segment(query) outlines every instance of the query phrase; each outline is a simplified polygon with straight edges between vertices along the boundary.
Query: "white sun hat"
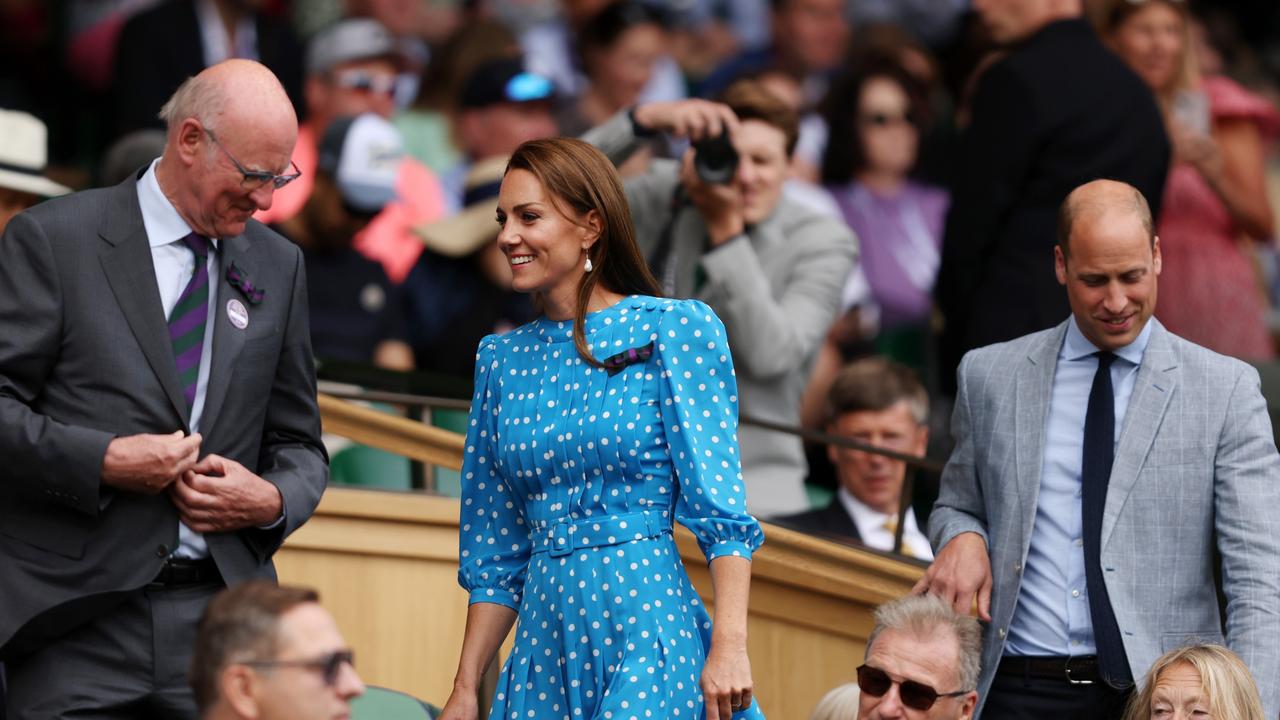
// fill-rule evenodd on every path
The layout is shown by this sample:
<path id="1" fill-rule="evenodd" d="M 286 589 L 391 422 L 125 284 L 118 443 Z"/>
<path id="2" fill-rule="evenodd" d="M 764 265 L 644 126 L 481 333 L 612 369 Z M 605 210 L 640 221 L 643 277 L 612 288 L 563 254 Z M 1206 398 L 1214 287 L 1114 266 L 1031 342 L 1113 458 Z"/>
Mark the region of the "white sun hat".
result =
<path id="1" fill-rule="evenodd" d="M 43 176 L 47 161 L 47 129 L 43 122 L 28 113 L 0 109 L 0 187 L 21 191 L 44 197 L 60 196 L 71 192 L 70 188 L 54 182 Z"/>

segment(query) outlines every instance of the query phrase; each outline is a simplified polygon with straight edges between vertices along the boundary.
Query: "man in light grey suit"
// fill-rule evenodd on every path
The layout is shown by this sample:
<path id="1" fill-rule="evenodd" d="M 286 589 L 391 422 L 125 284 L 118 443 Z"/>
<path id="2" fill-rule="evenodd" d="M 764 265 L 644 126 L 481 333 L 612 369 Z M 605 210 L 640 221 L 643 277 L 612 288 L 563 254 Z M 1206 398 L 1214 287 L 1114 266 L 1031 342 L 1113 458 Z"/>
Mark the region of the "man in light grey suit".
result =
<path id="1" fill-rule="evenodd" d="M 687 152 L 682 163 L 656 159 L 647 173 L 624 182 L 639 244 L 669 296 L 704 300 L 725 323 L 737 374 L 742 414 L 790 426 L 800 426 L 799 404 L 815 355 L 838 311 L 842 290 L 856 258 L 856 243 L 851 231 L 839 220 L 813 212 L 782 194 L 798 132 L 795 112 L 757 83 L 745 80 L 729 88 L 719 103 L 696 100 L 642 105 L 591 130 L 584 137 L 619 165 L 635 149 L 637 138 L 661 132 L 698 141 L 728 132 L 740 158 L 732 177 L 721 183 L 705 182 L 694 169 L 695 149 Z M 809 510 L 803 487 L 807 466 L 800 438 L 743 424 L 739 436 L 749 507 L 763 517 Z"/>
<path id="2" fill-rule="evenodd" d="M 296 171 L 289 166 L 298 127 L 291 106 L 275 75 L 257 63 L 237 59 L 209 68 L 183 85 L 162 111 L 169 131 L 163 157 L 117 186 L 53 199 L 15 217 L 0 238 L 0 535 L 0 656 L 9 671 L 8 718 L 195 718 L 195 706 L 185 678 L 197 621 L 209 598 L 225 585 L 274 575 L 271 554 L 313 513 L 327 480 L 327 461 L 321 442 L 302 259 L 297 247 L 250 219 Z"/>
<path id="3" fill-rule="evenodd" d="M 1055 261 L 1058 281 L 1066 286 L 1073 317 L 1055 328 L 967 353 L 961 365 L 953 431 L 958 445 L 947 465 L 929 529 L 938 557 L 915 589 L 946 598 L 964 612 L 975 602 L 986 627 L 979 710 L 984 718 L 1117 717 L 1132 685 L 1164 651 L 1192 641 L 1224 642 L 1243 658 L 1255 676 L 1270 718 L 1280 713 L 1280 463 L 1256 370 L 1178 338 L 1153 319 L 1161 259 L 1148 205 L 1136 189 L 1114 181 L 1095 181 L 1073 190 L 1061 208 Z M 1226 606 L 1220 609 L 1213 576 L 1219 561 Z"/>

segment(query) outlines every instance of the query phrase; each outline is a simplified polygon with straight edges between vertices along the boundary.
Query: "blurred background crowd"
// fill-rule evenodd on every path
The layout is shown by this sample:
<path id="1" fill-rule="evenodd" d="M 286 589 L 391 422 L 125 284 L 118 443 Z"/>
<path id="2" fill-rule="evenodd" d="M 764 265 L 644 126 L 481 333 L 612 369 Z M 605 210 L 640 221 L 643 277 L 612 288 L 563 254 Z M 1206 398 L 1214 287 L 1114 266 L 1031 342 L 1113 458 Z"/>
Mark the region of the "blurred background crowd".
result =
<path id="1" fill-rule="evenodd" d="M 1068 316 L 1065 297 L 1052 276 L 1053 215 L 1065 192 L 1090 176 L 1128 174 L 1156 209 L 1165 262 L 1157 317 L 1173 332 L 1219 352 L 1262 363 L 1274 360 L 1280 290 L 1273 209 L 1280 201 L 1280 7 L 1271 0 L 1086 0 L 1080 19 L 1027 20 L 1022 9 L 1048 0 L 202 0 L 0 0 L 0 222 L 42 198 L 129 179 L 159 153 L 165 141 L 157 110 L 183 79 L 228 57 L 256 58 L 279 75 L 302 122 L 294 161 L 300 173 L 258 217 L 303 247 L 307 257 L 314 349 L 324 368 L 368 365 L 430 379 L 431 393 L 468 397 L 476 344 L 482 336 L 517 326 L 535 314 L 526 297 L 510 293 L 508 262 L 495 245 L 494 201 L 507 156 L 525 139 L 580 134 L 629 119 L 631 135 L 617 145 L 593 136 L 637 188 L 689 148 L 662 113 L 633 110 L 691 98 L 727 98 L 785 136 L 787 156 L 772 175 L 769 155 L 741 146 L 737 182 L 749 207 L 753 183 L 763 183 L 765 207 L 743 213 L 756 255 L 736 258 L 748 275 L 759 264 L 761 285 L 731 288 L 709 260 L 682 283 L 674 269 L 667 288 L 682 296 L 718 292 L 743 383 L 743 414 L 866 441 L 906 453 L 946 456 L 946 403 L 962 351 L 1051 326 Z M 815 443 L 793 473 L 811 488 L 805 498 L 752 501 L 763 517 L 821 509 L 838 487 L 886 515 L 895 515 L 902 466 Z M 856 260 L 846 246 L 780 270 L 755 232 L 784 213 L 834 223 L 856 239 Z M 813 330 L 750 351 L 735 292 L 773 295 L 752 318 Z M 668 212 L 649 255 L 657 270 L 668 269 L 669 235 L 681 236 L 680 212 Z M 930 552 L 913 517 L 906 532 L 880 531 L 921 556 Z M 784 245 L 797 229 L 827 226 L 777 223 Z M 805 285 L 822 267 L 839 277 Z M 691 201 L 711 227 L 709 212 L 696 195 Z M 770 100 L 741 91 L 743 78 Z M 760 462 L 792 462 L 782 450 Z"/>

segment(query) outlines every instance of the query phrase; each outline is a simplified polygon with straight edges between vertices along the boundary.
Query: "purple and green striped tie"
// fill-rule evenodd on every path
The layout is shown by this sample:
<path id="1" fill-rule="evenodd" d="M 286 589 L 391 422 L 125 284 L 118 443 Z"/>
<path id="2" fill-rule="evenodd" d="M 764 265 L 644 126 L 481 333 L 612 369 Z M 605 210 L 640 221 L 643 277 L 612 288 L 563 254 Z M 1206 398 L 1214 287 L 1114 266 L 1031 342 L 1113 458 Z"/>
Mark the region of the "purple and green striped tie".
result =
<path id="1" fill-rule="evenodd" d="M 176 365 L 188 410 L 192 409 L 195 400 L 208 311 L 209 283 L 207 264 L 210 241 L 205 237 L 192 233 L 180 240 L 195 254 L 195 268 L 192 276 L 171 312 L 168 325 Z"/>

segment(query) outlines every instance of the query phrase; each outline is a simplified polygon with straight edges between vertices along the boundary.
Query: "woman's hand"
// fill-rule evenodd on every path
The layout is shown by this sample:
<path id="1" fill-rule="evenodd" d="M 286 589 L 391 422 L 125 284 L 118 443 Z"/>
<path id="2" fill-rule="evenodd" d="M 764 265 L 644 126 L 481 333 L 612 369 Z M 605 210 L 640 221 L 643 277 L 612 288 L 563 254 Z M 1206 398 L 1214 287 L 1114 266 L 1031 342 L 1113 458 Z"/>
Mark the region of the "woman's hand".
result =
<path id="1" fill-rule="evenodd" d="M 470 690 L 455 688 L 439 716 L 439 720 L 478 720 L 478 704 L 476 691 Z"/>
<path id="2" fill-rule="evenodd" d="M 1223 157 L 1217 142 L 1211 136 L 1193 131 L 1174 119 L 1170 124 L 1170 138 L 1175 162 L 1184 162 L 1193 166 L 1211 186 L 1217 187 L 1223 175 Z"/>
<path id="3" fill-rule="evenodd" d="M 750 666 L 745 644 L 717 643 L 713 641 L 701 678 L 707 720 L 730 720 L 733 713 L 746 709 L 752 702 L 753 684 Z"/>

